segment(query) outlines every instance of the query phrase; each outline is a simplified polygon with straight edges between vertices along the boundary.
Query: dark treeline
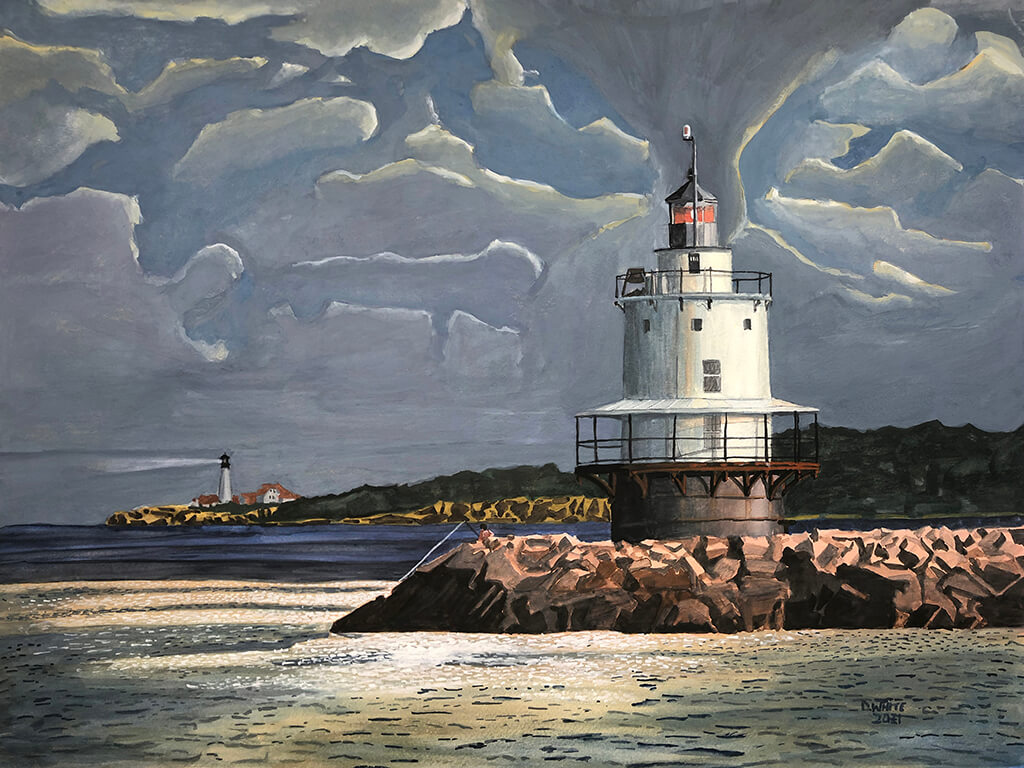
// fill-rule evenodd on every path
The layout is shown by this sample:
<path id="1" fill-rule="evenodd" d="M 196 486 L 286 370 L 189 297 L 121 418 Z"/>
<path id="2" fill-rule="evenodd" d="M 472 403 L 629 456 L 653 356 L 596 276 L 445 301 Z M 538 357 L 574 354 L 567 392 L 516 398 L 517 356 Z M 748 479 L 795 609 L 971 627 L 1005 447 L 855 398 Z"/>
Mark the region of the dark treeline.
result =
<path id="1" fill-rule="evenodd" d="M 888 427 L 864 431 L 838 427 L 820 427 L 820 477 L 797 485 L 785 498 L 786 516 L 832 516 L 921 518 L 968 516 L 1001 516 L 1021 513 L 1024 490 L 1024 426 L 1013 432 L 987 432 L 971 426 L 949 427 L 934 421 L 907 428 Z M 553 464 L 473 471 L 465 471 L 409 485 L 364 486 L 338 494 L 306 498 L 279 507 L 274 520 L 339 519 L 389 512 L 400 513 L 419 509 L 440 500 L 472 502 L 524 496 L 530 498 L 574 495 L 603 496 L 595 486 L 587 482 L 578 483 L 571 473 L 562 472 Z"/>

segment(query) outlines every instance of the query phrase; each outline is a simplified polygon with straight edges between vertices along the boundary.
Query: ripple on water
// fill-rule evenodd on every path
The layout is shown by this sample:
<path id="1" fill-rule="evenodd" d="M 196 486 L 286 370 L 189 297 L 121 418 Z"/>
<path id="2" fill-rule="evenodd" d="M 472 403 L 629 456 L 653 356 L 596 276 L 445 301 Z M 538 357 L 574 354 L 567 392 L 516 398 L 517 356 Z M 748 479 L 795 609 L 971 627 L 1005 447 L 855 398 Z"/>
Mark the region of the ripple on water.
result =
<path id="1" fill-rule="evenodd" d="M 162 766 L 180 761 L 207 764 L 397 765 L 413 760 L 432 765 L 472 766 L 506 762 L 605 765 L 893 765 L 1016 765 L 1024 762 L 1022 639 L 1020 630 L 767 632 L 738 635 L 624 635 L 602 632 L 522 637 L 439 633 L 326 635 L 335 608 L 384 590 L 387 584 L 301 586 L 202 582 L 190 593 L 188 584 L 118 582 L 115 587 L 62 585 L 0 589 L 0 649 L 7 663 L 0 687 L 10 710 L 2 748 L 8 764 L 56 765 L 74 760 L 82 764 Z M 896 703 L 900 721 L 879 724 L 866 704 L 879 700 Z"/>

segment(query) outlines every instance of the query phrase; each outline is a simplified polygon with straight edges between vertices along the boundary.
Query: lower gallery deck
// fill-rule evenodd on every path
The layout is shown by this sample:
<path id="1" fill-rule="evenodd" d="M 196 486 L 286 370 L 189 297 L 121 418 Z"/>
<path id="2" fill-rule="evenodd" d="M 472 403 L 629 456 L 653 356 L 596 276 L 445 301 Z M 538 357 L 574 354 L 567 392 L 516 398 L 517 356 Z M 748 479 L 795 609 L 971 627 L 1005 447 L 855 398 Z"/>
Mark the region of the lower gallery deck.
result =
<path id="1" fill-rule="evenodd" d="M 765 535 L 782 532 L 783 496 L 799 480 L 817 475 L 819 469 L 817 415 L 800 423 L 805 412 L 795 411 L 790 414 L 793 426 L 779 432 L 772 431 L 780 413 L 616 413 L 584 414 L 577 417 L 576 474 L 600 485 L 611 497 L 612 537 L 617 540 L 639 541 L 650 538 L 670 538 L 697 535 Z"/>

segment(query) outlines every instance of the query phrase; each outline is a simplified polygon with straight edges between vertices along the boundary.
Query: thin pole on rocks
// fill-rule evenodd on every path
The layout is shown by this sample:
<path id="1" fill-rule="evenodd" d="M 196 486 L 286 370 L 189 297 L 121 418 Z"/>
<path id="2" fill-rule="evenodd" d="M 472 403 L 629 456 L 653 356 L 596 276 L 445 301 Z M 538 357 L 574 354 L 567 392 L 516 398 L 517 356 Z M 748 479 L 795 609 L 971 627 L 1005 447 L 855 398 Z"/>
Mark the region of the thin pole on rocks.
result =
<path id="1" fill-rule="evenodd" d="M 422 557 L 418 563 L 399 579 L 399 582 L 403 581 L 418 569 L 427 559 L 466 522 L 462 521 L 445 536 L 439 541 Z"/>

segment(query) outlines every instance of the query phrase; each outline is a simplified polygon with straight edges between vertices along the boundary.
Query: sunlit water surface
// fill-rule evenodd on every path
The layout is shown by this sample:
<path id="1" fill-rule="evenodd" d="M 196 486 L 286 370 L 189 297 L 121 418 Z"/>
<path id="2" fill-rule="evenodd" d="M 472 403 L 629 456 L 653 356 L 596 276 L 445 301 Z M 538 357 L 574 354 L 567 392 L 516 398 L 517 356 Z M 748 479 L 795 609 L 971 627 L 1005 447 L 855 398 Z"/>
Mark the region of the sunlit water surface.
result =
<path id="1" fill-rule="evenodd" d="M 941 631 L 897 630 L 769 632 L 733 635 L 626 635 L 604 632 L 527 636 L 425 633 L 328 636 L 332 620 L 391 587 L 391 582 L 269 583 L 234 581 L 121 581 L 0 585 L 0 649 L 4 662 L 0 688 L 0 763 L 6 766 L 84 766 L 251 765 L 354 766 L 546 764 L 628 766 L 724 765 L 1013 766 L 1024 763 L 1024 630 Z"/>

